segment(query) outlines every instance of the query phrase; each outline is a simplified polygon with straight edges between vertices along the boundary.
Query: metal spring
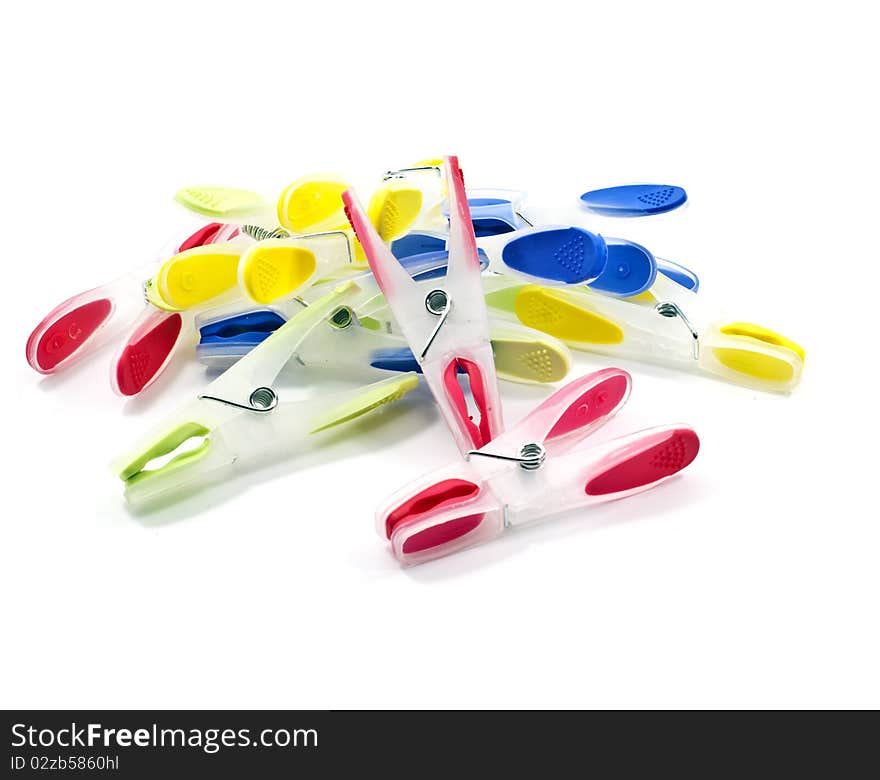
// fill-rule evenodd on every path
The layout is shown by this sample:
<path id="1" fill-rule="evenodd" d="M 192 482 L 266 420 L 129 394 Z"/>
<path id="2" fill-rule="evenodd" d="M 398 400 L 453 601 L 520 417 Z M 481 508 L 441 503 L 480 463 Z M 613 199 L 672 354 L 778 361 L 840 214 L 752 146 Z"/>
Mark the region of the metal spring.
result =
<path id="1" fill-rule="evenodd" d="M 198 399 L 211 400 L 230 406 L 248 411 L 263 413 L 270 412 L 275 409 L 278 403 L 277 393 L 272 388 L 263 386 L 255 389 L 250 395 L 247 404 L 238 403 L 238 402 L 216 396 L 206 395 L 199 395 Z"/>
<path id="2" fill-rule="evenodd" d="M 353 325 L 356 320 L 356 316 L 350 306 L 341 306 L 330 315 L 329 321 L 332 326 L 338 329 L 345 329 Z"/>
<path id="3" fill-rule="evenodd" d="M 290 233 L 280 227 L 269 229 L 256 225 L 242 225 L 240 229 L 246 235 L 258 241 L 273 238 L 286 238 L 290 237 Z"/>
<path id="4" fill-rule="evenodd" d="M 431 171 L 436 172 L 437 176 L 442 176 L 442 169 L 438 166 L 417 166 L 398 169 L 393 171 L 386 171 L 383 177 L 383 181 L 395 178 L 405 178 L 405 174 L 412 172 Z"/>
<path id="5" fill-rule="evenodd" d="M 695 360 L 699 360 L 700 354 L 700 348 L 699 335 L 680 307 L 676 304 L 672 302 L 660 302 L 655 307 L 656 312 L 665 318 L 680 318 L 690 334 L 693 341 L 693 356 Z"/>
<path id="6" fill-rule="evenodd" d="M 517 456 L 504 455 L 499 453 L 483 452 L 476 450 L 472 450 L 467 453 L 467 457 L 474 456 L 484 457 L 499 460 L 514 462 L 525 470 L 536 470 L 542 466 L 546 458 L 546 449 L 539 443 L 527 443 L 520 450 Z"/>
<path id="7" fill-rule="evenodd" d="M 536 470 L 542 466 L 546 458 L 546 450 L 540 443 L 528 443 L 522 447 L 519 454 L 520 458 L 519 464 L 522 469 L 529 470 Z"/>

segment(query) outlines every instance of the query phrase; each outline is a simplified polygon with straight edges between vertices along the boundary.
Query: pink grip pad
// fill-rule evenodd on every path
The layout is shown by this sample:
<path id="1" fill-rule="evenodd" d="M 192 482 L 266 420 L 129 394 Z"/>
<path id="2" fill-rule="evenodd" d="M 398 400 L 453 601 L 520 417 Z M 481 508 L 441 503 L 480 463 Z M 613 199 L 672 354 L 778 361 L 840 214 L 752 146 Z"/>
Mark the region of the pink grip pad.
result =
<path id="1" fill-rule="evenodd" d="M 177 250 L 178 253 L 211 243 L 216 239 L 218 233 L 224 226 L 219 223 L 209 223 L 196 231 L 181 243 Z"/>
<path id="2" fill-rule="evenodd" d="M 629 386 L 628 377 L 617 374 L 611 377 L 586 391 L 576 401 L 572 403 L 560 417 L 548 434 L 546 438 L 551 439 L 565 435 L 590 424 L 615 410 L 627 393 Z"/>

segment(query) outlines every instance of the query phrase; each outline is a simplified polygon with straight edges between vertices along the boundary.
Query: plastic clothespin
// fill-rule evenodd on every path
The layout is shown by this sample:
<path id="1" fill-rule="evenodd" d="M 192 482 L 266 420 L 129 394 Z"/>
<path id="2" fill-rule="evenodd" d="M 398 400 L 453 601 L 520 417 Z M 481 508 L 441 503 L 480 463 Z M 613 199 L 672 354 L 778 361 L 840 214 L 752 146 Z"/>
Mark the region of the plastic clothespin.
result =
<path id="1" fill-rule="evenodd" d="M 804 350 L 794 342 L 762 326 L 727 319 L 699 295 L 660 273 L 650 290 L 639 297 L 626 299 L 606 296 L 586 288 L 551 288 L 534 285 L 522 285 L 501 278 L 487 279 L 487 304 L 495 316 L 506 316 L 555 336 L 574 348 L 616 357 L 636 359 L 690 371 L 705 373 L 730 382 L 768 391 L 789 392 L 797 385 L 803 368 Z"/>
<path id="2" fill-rule="evenodd" d="M 161 373 L 170 359 L 186 328 L 186 322 L 180 313 L 153 306 L 151 279 L 161 265 L 155 262 L 139 268 L 115 280 L 72 297 L 55 307 L 30 334 L 26 348 L 28 362 L 37 371 L 44 374 L 54 374 L 69 368 L 114 339 L 122 337 L 122 342 L 111 362 L 110 384 L 118 394 L 125 396 L 136 395 L 150 385 Z M 171 253 L 188 252 L 230 239 L 238 232 L 236 227 L 212 223 L 202 227 L 183 241 L 174 241 Z"/>
<path id="3" fill-rule="evenodd" d="M 357 371 L 372 369 L 421 372 L 421 367 L 406 342 L 370 272 L 352 277 L 362 291 L 358 302 L 344 306 L 324 325 L 314 329 L 297 350 L 295 365 L 331 366 Z M 314 287 L 301 297 L 279 301 L 275 305 L 258 309 L 244 308 L 239 304 L 202 312 L 195 318 L 200 337 L 197 353 L 200 362 L 215 368 L 225 368 L 237 361 L 308 304 L 310 299 L 323 293 L 333 281 Z M 570 369 L 571 358 L 567 347 L 556 338 L 519 324 L 500 320 L 490 322 L 490 337 L 498 378 L 524 383 L 547 383 L 563 380 Z M 448 254 L 444 251 L 409 257 L 403 263 L 408 272 L 429 292 L 436 279 L 445 277 Z"/>
<path id="4" fill-rule="evenodd" d="M 115 461 L 114 472 L 124 481 L 126 499 L 133 504 L 146 504 L 161 496 L 192 490 L 232 476 L 235 471 L 319 444 L 319 434 L 400 398 L 419 384 L 415 374 L 399 375 L 355 390 L 299 401 L 281 402 L 276 385 L 278 375 L 298 349 L 306 336 L 357 294 L 358 286 L 349 280 L 297 314 L 208 386 L 202 393 L 151 431 L 132 451 Z"/>
<path id="5" fill-rule="evenodd" d="M 343 195 L 349 219 L 363 247 L 374 275 L 422 370 L 458 446 L 464 452 L 487 443 L 502 430 L 502 415 L 481 280 L 479 258 L 467 203 L 462 175 L 455 156 L 444 159 L 445 178 L 449 192 L 450 226 L 447 276 L 426 294 L 395 257 L 381 238 L 351 191 Z M 459 367 L 465 370 L 479 418 L 475 423 L 457 377 Z"/>
<path id="6" fill-rule="evenodd" d="M 460 461 L 422 477 L 386 500 L 376 513 L 378 532 L 391 542 L 393 553 L 404 564 L 418 564 L 493 539 L 509 528 L 578 508 L 625 497 L 652 488 L 686 467 L 697 455 L 700 441 L 692 428 L 682 425 L 670 425 L 643 430 L 590 448 L 582 444 L 585 437 L 615 414 L 627 400 L 632 382 L 628 372 L 611 367 L 570 382 L 539 405 L 525 419 L 484 447 L 468 452 L 466 462 Z"/>

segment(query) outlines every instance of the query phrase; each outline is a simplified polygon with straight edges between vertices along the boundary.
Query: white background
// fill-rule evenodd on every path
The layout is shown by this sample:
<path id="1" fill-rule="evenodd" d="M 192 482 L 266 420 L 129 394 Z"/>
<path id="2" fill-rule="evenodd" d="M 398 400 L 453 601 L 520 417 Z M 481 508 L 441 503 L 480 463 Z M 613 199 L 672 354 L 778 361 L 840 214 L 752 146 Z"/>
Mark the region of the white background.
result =
<path id="1" fill-rule="evenodd" d="M 876 23 L 867 3 L 624 3 L 227 3 L 20 3 L 6 9 L 0 37 L 2 84 L 3 352 L 0 705 L 23 707 L 380 707 L 879 706 L 880 700 L 878 601 L 877 421 L 878 156 Z M 520 531 L 480 548 L 415 569 L 401 570 L 373 529 L 373 507 L 403 483 L 457 455 L 425 391 L 361 436 L 313 459 L 284 464 L 157 515 L 130 515 L 107 463 L 205 383 L 204 372 L 191 360 L 162 379 L 146 397 L 126 403 L 110 393 L 106 351 L 61 379 L 40 379 L 24 362 L 28 331 L 57 302 L 148 259 L 180 217 L 170 203 L 175 189 L 194 182 L 236 185 L 272 193 L 306 172 L 337 169 L 371 181 L 380 171 L 441 153 L 458 153 L 469 185 L 523 187 L 550 214 L 643 242 L 659 255 L 698 269 L 704 293 L 723 302 L 735 316 L 777 329 L 806 347 L 803 385 L 789 398 L 773 397 L 707 379 L 632 363 L 634 395 L 602 437 L 666 422 L 690 422 L 702 437 L 701 455 L 681 477 L 648 494 Z M 690 208 L 661 220 L 607 223 L 577 213 L 577 195 L 588 189 L 631 181 L 681 183 L 691 195 Z M 518 420 L 547 391 L 504 385 L 507 423 Z M 574 365 L 579 374 L 608 362 L 582 353 Z"/>

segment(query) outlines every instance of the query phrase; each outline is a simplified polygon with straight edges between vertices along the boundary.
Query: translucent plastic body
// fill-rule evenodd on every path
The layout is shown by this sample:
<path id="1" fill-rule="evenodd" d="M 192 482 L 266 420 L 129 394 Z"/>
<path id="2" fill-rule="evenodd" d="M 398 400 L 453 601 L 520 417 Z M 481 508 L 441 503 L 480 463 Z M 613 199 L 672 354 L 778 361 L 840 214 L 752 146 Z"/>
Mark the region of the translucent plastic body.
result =
<path id="1" fill-rule="evenodd" d="M 760 326 L 725 319 L 702 297 L 660 274 L 649 292 L 634 299 L 613 298 L 584 288 L 578 290 L 541 287 L 536 285 L 523 286 L 501 278 L 487 279 L 487 303 L 495 316 L 512 318 L 562 339 L 571 347 L 612 356 L 641 360 L 689 371 L 703 372 L 730 382 L 768 391 L 789 392 L 799 382 L 804 360 L 803 349 L 788 339 Z"/>
<path id="2" fill-rule="evenodd" d="M 551 396 L 517 425 L 484 447 L 469 454 L 467 462 L 457 462 L 421 478 L 389 498 L 376 513 L 378 533 L 390 540 L 394 554 L 404 564 L 417 564 L 496 538 L 508 528 L 601 502 L 623 498 L 658 485 L 688 465 L 697 455 L 700 440 L 689 426 L 677 425 L 648 429 L 589 448 L 582 440 L 616 413 L 628 397 L 632 380 L 624 370 L 609 368 L 570 382 Z"/>
<path id="3" fill-rule="evenodd" d="M 463 180 L 456 157 L 445 158 L 444 169 L 448 186 L 451 217 L 447 274 L 428 295 L 393 255 L 381 238 L 351 190 L 344 195 L 348 216 L 363 247 L 374 275 L 422 370 L 441 411 L 462 452 L 490 441 L 502 428 L 502 415 L 481 280 L 479 259 L 466 199 Z M 466 372 L 477 413 L 471 413 L 457 378 L 459 367 Z"/>
<path id="4" fill-rule="evenodd" d="M 417 385 L 416 375 L 401 375 L 355 390 L 303 401 L 287 402 L 280 399 L 273 387 L 279 374 L 311 330 L 320 325 L 358 291 L 354 283 L 345 283 L 292 318 L 256 348 L 206 387 L 200 395 L 171 415 L 146 436 L 127 454 L 117 460 L 113 468 L 124 482 L 126 499 L 133 503 L 143 503 L 168 494 L 197 488 L 231 476 L 233 470 L 268 461 L 309 446 L 316 441 L 316 434 L 368 412 L 407 393 Z M 197 446 L 193 449 L 181 450 L 192 439 Z M 152 469 L 150 464 L 168 458 L 166 462 Z"/>

